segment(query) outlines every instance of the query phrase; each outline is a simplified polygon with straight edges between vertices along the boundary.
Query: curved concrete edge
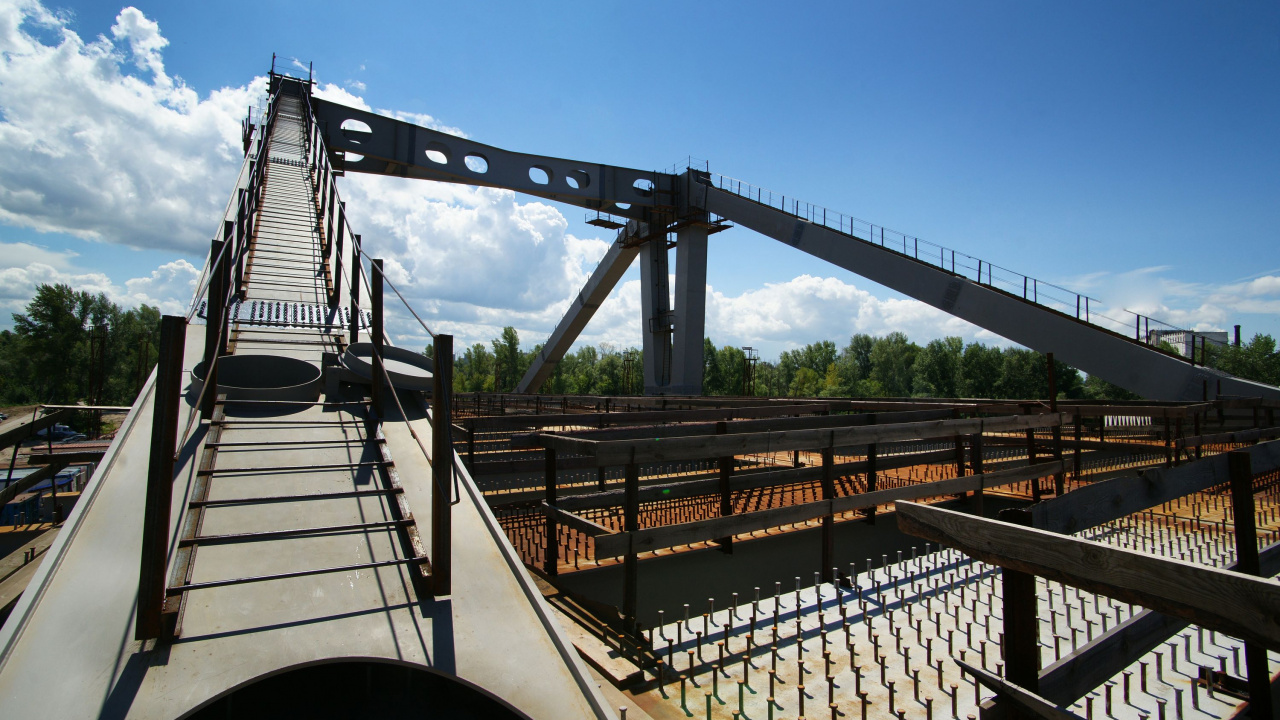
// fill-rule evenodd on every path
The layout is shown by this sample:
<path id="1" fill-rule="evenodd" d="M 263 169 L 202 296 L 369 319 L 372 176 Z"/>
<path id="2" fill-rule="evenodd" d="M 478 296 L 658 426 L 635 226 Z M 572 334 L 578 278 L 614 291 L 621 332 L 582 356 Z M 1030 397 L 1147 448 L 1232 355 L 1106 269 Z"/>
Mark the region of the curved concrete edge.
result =
<path id="1" fill-rule="evenodd" d="M 617 720 L 617 714 L 610 708 L 565 631 L 554 618 L 542 594 L 527 571 L 462 461 L 458 453 L 454 451 L 453 458 L 460 485 L 464 487 L 477 509 L 484 524 L 557 651 L 598 718 L 602 720 Z"/>
<path id="2" fill-rule="evenodd" d="M 136 399 L 132 407 L 68 518 L 63 523 L 62 530 L 47 552 L 40 566 L 5 624 L 0 630 L 0 673 L 3 673 L 11 653 L 31 617 L 31 610 L 48 587 L 49 579 L 60 565 L 70 544 L 82 526 L 84 518 L 100 493 L 105 478 L 111 471 L 120 450 L 134 430 L 142 413 L 151 409 L 157 372 L 153 369 L 151 375 Z"/>

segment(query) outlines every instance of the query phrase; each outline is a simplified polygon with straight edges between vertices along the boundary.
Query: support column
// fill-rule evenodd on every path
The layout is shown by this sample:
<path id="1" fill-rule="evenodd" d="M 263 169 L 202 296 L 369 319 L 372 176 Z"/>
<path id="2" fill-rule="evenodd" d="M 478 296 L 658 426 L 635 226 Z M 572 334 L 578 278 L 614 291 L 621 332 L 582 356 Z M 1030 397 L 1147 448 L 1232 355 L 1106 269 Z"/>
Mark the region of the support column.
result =
<path id="1" fill-rule="evenodd" d="M 707 260 L 708 248 L 708 229 L 702 226 L 688 226 L 677 231 L 676 264 L 676 277 L 674 318 L 675 326 L 672 340 L 671 391 L 676 394 L 701 395 L 703 383 Z"/>
<path id="2" fill-rule="evenodd" d="M 1007 681 L 1033 693 L 1039 693 L 1040 650 L 1038 640 L 1038 610 L 1036 592 L 1036 576 L 1006 568 L 1002 572 L 1005 677 Z M 1009 509 L 1000 511 L 999 520 L 1028 527 L 1032 525 L 1029 511 L 1017 509 Z M 1023 718 L 1024 713 L 1015 712 L 1012 717 Z"/>
<path id="3" fill-rule="evenodd" d="M 668 273 L 668 256 L 664 232 L 659 234 L 641 246 L 640 252 L 644 391 L 645 395 L 656 395 L 668 390 L 670 382 L 671 341 L 671 315 Z"/>
<path id="4" fill-rule="evenodd" d="M 1237 571 L 1247 575 L 1261 575 L 1257 538 L 1253 481 L 1250 456 L 1247 451 L 1237 450 L 1228 453 L 1228 462 L 1232 499 L 1236 547 Z M 1248 717 L 1257 719 L 1273 717 L 1271 698 L 1271 676 L 1268 656 L 1266 648 L 1255 643 L 1245 643 L 1246 665 L 1250 699 Z"/>

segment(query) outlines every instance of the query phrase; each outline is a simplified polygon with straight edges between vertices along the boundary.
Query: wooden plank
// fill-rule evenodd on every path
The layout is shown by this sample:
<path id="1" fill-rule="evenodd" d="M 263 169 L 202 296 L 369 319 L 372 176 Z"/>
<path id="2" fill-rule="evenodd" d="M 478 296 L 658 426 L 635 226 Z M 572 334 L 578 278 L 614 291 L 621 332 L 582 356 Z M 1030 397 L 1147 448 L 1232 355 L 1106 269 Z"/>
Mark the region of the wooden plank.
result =
<path id="1" fill-rule="evenodd" d="M 849 415 L 827 415 L 724 421 L 725 433 L 734 434 L 788 430 L 862 426 L 869 424 L 867 414 Z M 575 431 L 555 434 L 596 441 L 627 440 L 685 437 L 716 434 L 717 421 L 673 425 L 652 425 L 637 427 Z M 879 416 L 897 422 L 915 422 L 947 418 L 951 417 L 951 410 L 926 410 L 885 413 Z M 512 448 L 533 448 L 542 446 L 539 439 L 541 434 L 535 432 L 513 436 L 510 440 Z"/>
<path id="2" fill-rule="evenodd" d="M 558 507 L 548 504 L 545 500 L 541 503 L 544 511 L 555 518 L 557 522 L 566 525 L 592 537 L 614 534 L 614 531 L 588 519 L 566 511 Z"/>
<path id="3" fill-rule="evenodd" d="M 737 470 L 731 479 L 731 491 L 737 491 L 812 481 L 821 479 L 821 468 L 817 466 L 760 471 Z M 719 479 L 711 478 L 653 485 L 639 489 L 639 502 L 647 502 L 691 497 L 718 492 Z M 557 507 L 572 511 L 590 508 L 612 507 L 622 505 L 624 490 L 610 490 L 591 494 L 568 496 L 559 500 Z M 951 458 L 953 450 L 942 450 L 923 453 L 895 455 L 881 458 L 878 462 L 879 469 L 907 467 L 922 464 L 941 464 Z M 833 468 L 837 478 L 866 472 L 867 461 L 834 464 Z"/>
<path id="4" fill-rule="evenodd" d="M 20 494 L 43 481 L 52 479 L 59 472 L 67 467 L 67 463 L 57 462 L 45 466 L 15 481 L 0 491 L 0 506 L 4 505 Z"/>
<path id="5" fill-rule="evenodd" d="M 1053 702 L 1065 705 L 1073 703 L 1128 667 L 1190 624 L 1187 620 L 1144 609 L 1046 668 L 1040 674 L 1040 694 Z M 1263 549 L 1260 553 L 1260 566 L 1264 575 L 1273 576 L 1280 572 L 1280 542 Z"/>
<path id="6" fill-rule="evenodd" d="M 1119 477 L 1087 485 L 1062 496 L 1031 506 L 1035 528 L 1065 534 L 1072 534 L 1194 492 L 1200 491 L 1229 481 L 1226 455 L 1218 455 L 1172 468 L 1157 468 L 1139 472 L 1134 476 Z M 1261 473 L 1280 467 L 1280 440 L 1247 448 L 1256 472 Z"/>
<path id="7" fill-rule="evenodd" d="M 998 487 L 1052 475 L 1062 469 L 1063 463 L 1051 462 L 1000 470 L 982 474 L 957 477 L 933 482 L 881 490 L 838 498 L 833 502 L 836 513 L 878 506 L 894 502 L 962 493 L 985 488 Z"/>
<path id="8" fill-rule="evenodd" d="M 1195 448 L 1210 444 L 1247 443 L 1271 439 L 1280 438 L 1280 427 L 1243 430 L 1232 432 L 1204 435 L 1177 439 L 1175 442 L 1178 448 Z"/>
<path id="9" fill-rule="evenodd" d="M 669 461 L 790 450 L 808 450 L 875 443 L 930 439 L 977 432 L 1022 430 L 1060 425 L 1063 417 L 1061 413 L 888 424 L 860 427 L 733 434 L 683 438 L 657 439 L 645 442 L 633 441 L 593 441 L 555 434 L 543 435 L 545 444 L 560 452 L 591 457 L 602 466 L 661 461 Z"/>
<path id="10" fill-rule="evenodd" d="M 60 423 L 71 418 L 73 410 L 58 410 L 58 411 L 44 415 L 32 421 L 17 426 L 0 433 L 0 450 L 34 437 L 37 431 L 50 427 L 56 423 Z"/>
<path id="11" fill-rule="evenodd" d="M 824 402 L 738 407 L 713 408 L 692 410 L 665 410 L 630 412 L 590 413 L 576 413 L 549 415 L 511 415 L 496 417 L 477 417 L 459 419 L 464 426 L 482 431 L 494 431 L 542 427 L 557 427 L 571 425 L 602 427 L 651 423 L 668 423 L 725 420 L 828 413 L 833 410 L 833 403 Z"/>
<path id="12" fill-rule="evenodd" d="M 1020 710 L 1046 720 L 1084 720 L 1079 716 L 1058 707 L 1043 697 L 1008 682 L 996 675 L 962 661 L 956 660 L 963 670 L 972 676 L 983 685 L 996 692 L 998 696 L 1010 702 Z"/>
<path id="13" fill-rule="evenodd" d="M 1280 651 L 1280 582 L 1166 558 L 1157 557 L 1035 529 L 1021 527 L 906 501 L 897 505 L 899 530 L 957 549 L 984 562 L 1018 570 L 1189 620 L 1196 624 Z"/>
<path id="14" fill-rule="evenodd" d="M 812 520 L 826 515 L 873 507 L 904 499 L 917 499 L 965 492 L 980 487 L 994 487 L 1052 474 L 1060 467 L 1057 462 L 1038 465 L 888 489 L 827 500 L 818 501 L 680 524 L 640 530 L 635 533 L 634 545 L 637 551 L 646 551 L 710 540 Z M 596 558 L 614 557 L 623 553 L 629 547 L 628 532 L 595 539 Z M 819 476 L 823 468 L 817 467 Z"/>

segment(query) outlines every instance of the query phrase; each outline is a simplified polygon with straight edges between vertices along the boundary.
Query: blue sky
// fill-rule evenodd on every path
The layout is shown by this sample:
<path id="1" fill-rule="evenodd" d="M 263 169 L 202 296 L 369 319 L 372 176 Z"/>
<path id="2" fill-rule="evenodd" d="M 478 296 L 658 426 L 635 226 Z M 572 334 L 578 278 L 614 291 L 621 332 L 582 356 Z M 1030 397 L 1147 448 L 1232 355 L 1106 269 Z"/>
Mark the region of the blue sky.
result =
<path id="1" fill-rule="evenodd" d="M 27 34 L 50 47 L 71 31 L 89 45 L 101 34 L 113 42 L 119 72 L 156 85 L 154 59 L 203 103 L 214 91 L 227 90 L 217 124 L 230 122 L 232 98 L 247 99 L 274 52 L 314 62 L 319 81 L 379 109 L 422 114 L 483 142 L 521 151 L 659 169 L 690 155 L 710 161 L 712 170 L 882 224 L 1185 326 L 1280 333 L 1280 9 L 1273 3 L 808 3 L 464 3 L 139 3 L 127 17 L 112 3 L 47 3 L 62 19 L 34 24 L 31 3 L 2 1 L 27 18 Z M 384 203 L 386 185 L 352 178 L 345 186 L 357 230 L 404 258 L 405 282 L 428 313 L 466 342 L 490 338 L 508 315 L 530 343 L 544 337 L 608 239 L 570 207 L 434 188 Z M 719 344 L 754 344 L 768 357 L 796 344 L 901 328 L 920 342 L 947 333 L 993 342 L 994 338 L 771 240 L 735 229 L 712 238 L 708 332 Z M 26 179 L 0 174 L 0 242 L 31 244 L 65 259 L 63 272 L 104 274 L 123 300 L 181 294 L 159 269 L 180 258 L 198 267 L 213 200 L 192 206 L 190 224 L 171 219 L 172 237 L 135 240 L 127 223 L 149 223 L 139 211 L 64 227 L 20 203 L 4 203 Z M 478 274 L 464 275 L 448 288 L 428 278 L 434 242 L 459 250 L 476 239 L 461 223 L 491 217 L 498 228 L 488 251 L 510 254 L 512 278 L 534 258 L 555 280 L 523 289 L 510 304 Z M 588 342 L 638 343 L 638 310 L 624 285 L 585 336 Z M 210 169 L 206 188 L 190 177 L 183 186 L 225 199 L 228 157 L 200 157 L 198 128 L 173 141 Z M 11 123 L 25 104 L 58 99 L 59 70 L 50 64 L 45 91 L 9 92 L 0 78 L 0 110 Z M 0 132 L 0 161 L 21 161 L 20 144 Z M 144 150 L 167 154 L 163 128 Z M 160 172 L 161 160 L 120 172 Z M 36 252 L 24 250 L 7 261 L 18 268 Z M 395 213 L 417 208 L 416 220 L 400 224 Z M 30 144 L 25 156 L 38 163 L 42 150 Z"/>

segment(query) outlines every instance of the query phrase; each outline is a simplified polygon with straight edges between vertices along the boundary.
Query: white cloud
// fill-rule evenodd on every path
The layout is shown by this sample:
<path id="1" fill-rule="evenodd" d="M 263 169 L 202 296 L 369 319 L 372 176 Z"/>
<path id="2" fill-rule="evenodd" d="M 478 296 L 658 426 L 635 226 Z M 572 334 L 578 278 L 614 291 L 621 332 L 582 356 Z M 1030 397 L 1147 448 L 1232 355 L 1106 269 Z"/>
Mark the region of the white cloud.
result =
<path id="1" fill-rule="evenodd" d="M 116 300 L 125 306 L 136 306 L 144 304 L 159 307 L 163 314 L 184 314 L 195 290 L 200 270 L 185 260 L 180 259 L 161 266 L 147 276 L 125 280 L 125 294 Z"/>
<path id="2" fill-rule="evenodd" d="M 157 24 L 132 6 L 119 12 L 110 34 L 87 41 L 70 29 L 68 21 L 31 0 L 0 2 L 0 222 L 125 245 L 199 252 L 224 206 L 242 157 L 238 124 L 265 84 L 261 78 L 238 88 L 223 88 L 203 97 L 166 72 L 161 52 L 168 43 Z"/>
<path id="3" fill-rule="evenodd" d="M 60 270 L 67 270 L 78 254 L 70 251 L 54 251 L 33 244 L 21 242 L 0 242 L 0 256 L 3 260 L 4 264 L 15 267 L 38 263 Z"/>
<path id="4" fill-rule="evenodd" d="M 85 291 L 95 295 L 101 293 L 126 309 L 135 308 L 143 304 L 159 307 L 163 314 L 185 314 L 199 271 L 184 259 L 164 264 L 145 276 L 126 280 L 120 286 L 104 273 L 86 270 L 69 265 L 64 256 L 55 256 L 58 267 L 38 260 L 19 266 L 0 268 L 0 327 L 11 326 L 11 314 L 23 312 L 40 284 L 66 284 L 78 291 Z M 11 245 L 0 243 L 0 250 Z"/>

